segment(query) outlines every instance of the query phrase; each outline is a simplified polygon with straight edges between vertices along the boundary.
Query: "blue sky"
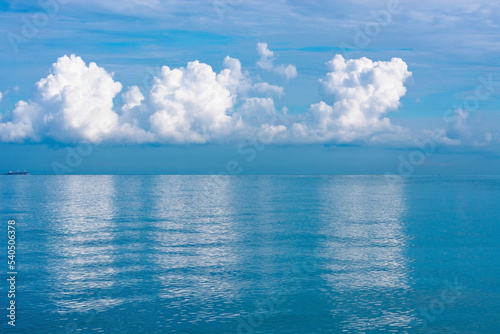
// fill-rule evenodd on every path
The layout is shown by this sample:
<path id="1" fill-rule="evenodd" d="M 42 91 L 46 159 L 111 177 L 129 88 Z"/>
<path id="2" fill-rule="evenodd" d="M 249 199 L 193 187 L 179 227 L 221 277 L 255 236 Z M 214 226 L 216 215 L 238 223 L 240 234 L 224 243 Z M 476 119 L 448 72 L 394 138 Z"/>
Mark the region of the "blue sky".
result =
<path id="1" fill-rule="evenodd" d="M 353 1 L 349 2 L 297 1 L 116 1 L 43 0 L 41 1 L 0 1 L 0 93 L 1 170 L 28 169 L 33 173 L 160 173 L 193 174 L 225 171 L 229 161 L 238 161 L 237 173 L 284 174 L 498 174 L 500 137 L 498 111 L 500 106 L 499 39 L 500 5 L 486 1 Z M 79 154 L 75 161 L 67 160 L 69 152 L 77 152 L 78 145 L 90 145 L 91 154 Z"/>

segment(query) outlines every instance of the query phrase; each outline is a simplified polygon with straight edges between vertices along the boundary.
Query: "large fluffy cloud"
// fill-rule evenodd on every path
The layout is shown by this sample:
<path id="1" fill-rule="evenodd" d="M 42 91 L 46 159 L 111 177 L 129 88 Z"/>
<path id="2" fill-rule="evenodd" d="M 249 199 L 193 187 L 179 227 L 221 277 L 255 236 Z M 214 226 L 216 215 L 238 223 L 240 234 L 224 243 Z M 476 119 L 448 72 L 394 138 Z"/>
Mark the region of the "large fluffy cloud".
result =
<path id="1" fill-rule="evenodd" d="M 293 125 L 294 136 L 300 140 L 313 141 L 324 141 L 333 140 L 343 142 L 351 142 L 359 139 L 368 140 L 374 139 L 377 134 L 391 132 L 404 132 L 402 128 L 392 125 L 388 117 L 384 117 L 388 112 L 397 109 L 400 104 L 400 98 L 407 92 L 403 82 L 411 75 L 405 62 L 399 58 L 394 58 L 390 61 L 383 61 L 375 62 L 366 58 L 346 60 L 340 55 L 336 55 L 327 65 L 330 70 L 325 79 L 320 80 L 326 94 L 334 96 L 335 100 L 332 106 L 324 102 L 311 105 L 307 113 L 301 116 L 300 121 Z"/>
<path id="2" fill-rule="evenodd" d="M 189 143 L 201 143 L 229 136 L 238 129 L 248 129 L 248 124 L 256 125 L 253 119 L 246 116 L 246 105 L 259 98 L 250 94 L 265 94 L 268 100 L 272 101 L 271 95 L 283 95 L 283 88 L 264 82 L 253 82 L 248 73 L 243 70 L 239 60 L 226 57 L 221 71 L 217 74 L 209 65 L 196 61 L 188 63 L 186 67 L 171 69 L 165 65 L 154 79 L 149 92 L 142 92 L 138 86 L 131 86 L 121 96 L 122 104 L 121 108 L 115 108 L 113 101 L 122 89 L 121 83 L 113 81 L 113 75 L 91 62 L 87 67 L 82 58 L 72 55 L 60 57 L 51 69 L 51 74 L 41 80 L 36 84 L 34 96 L 31 100 L 18 102 L 9 121 L 0 124 L 0 139 L 5 142 L 18 142 L 26 140 L 38 141 L 47 138 L 62 142 L 91 141 L 89 142 L 115 141 L 135 143 L 154 142 Z M 263 114 L 268 112 L 262 109 Z"/>
<path id="3" fill-rule="evenodd" d="M 186 67 L 174 68 L 164 66 L 154 78 L 150 89 L 144 92 L 137 86 L 129 87 L 122 92 L 122 84 L 113 80 L 113 75 L 93 63 L 87 64 L 79 57 L 72 55 L 59 58 L 52 67 L 49 75 L 37 82 L 32 100 L 18 102 L 11 114 L 0 117 L 0 140 L 5 142 L 38 141 L 46 139 L 62 142 L 88 141 L 92 142 L 159 143 L 203 143 L 211 141 L 260 136 L 268 141 L 323 142 L 350 142 L 359 140 L 376 141 L 398 136 L 405 130 L 392 124 L 387 117 L 387 113 L 398 108 L 401 96 L 405 94 L 404 82 L 411 74 L 402 60 L 397 58 L 387 61 L 374 62 L 366 58 L 346 60 L 341 56 L 337 56 L 327 63 L 330 71 L 321 82 L 327 96 L 331 96 L 331 103 L 323 102 L 313 104 L 306 113 L 295 116 L 286 115 L 286 107 L 281 111 L 276 110 L 274 97 L 284 95 L 284 88 L 257 80 L 244 70 L 238 59 L 225 57 L 222 71 L 217 73 L 207 64 L 197 61 L 189 62 Z M 263 62 L 276 69 L 272 64 L 273 54 L 264 43 L 259 43 Z M 290 78 L 287 67 L 276 67 L 285 69 L 283 76 Z"/>
<path id="4" fill-rule="evenodd" d="M 209 65 L 196 61 L 189 63 L 185 68 L 173 69 L 163 67 L 159 76 L 154 79 L 154 83 L 150 95 L 150 106 L 154 113 L 150 116 L 151 132 L 155 134 L 159 141 L 164 141 L 180 143 L 188 142 L 201 143 L 233 135 L 240 136 L 244 133 L 250 133 L 249 128 L 262 126 L 266 124 L 267 116 L 274 111 L 274 103 L 272 97 L 263 98 L 248 96 L 248 94 L 256 92 L 279 95 L 283 94 L 283 88 L 264 82 L 253 83 L 247 72 L 243 72 L 240 60 L 225 57 L 223 70 L 217 75 Z M 257 121 L 253 116 L 249 116 L 250 110 L 254 110 L 258 104 L 256 114 L 260 114 Z"/>
<path id="5" fill-rule="evenodd" d="M 12 114 L 12 121 L 5 123 L 0 123 L 0 135 L 3 141 L 21 141 L 25 139 L 37 140 L 44 136 L 60 141 L 86 140 L 97 143 L 114 130 L 118 122 L 118 114 L 113 111 L 113 99 L 122 90 L 122 84 L 114 81 L 112 75 L 92 62 L 87 66 L 80 57 L 70 56 L 61 57 L 52 67 L 50 75 L 40 80 L 36 85 L 33 99 L 27 102 L 23 101 L 18 102 Z"/>
<path id="6" fill-rule="evenodd" d="M 209 65 L 197 61 L 189 63 L 186 68 L 174 69 L 164 66 L 159 77 L 155 78 L 151 93 L 151 102 L 156 111 L 150 118 L 152 131 L 168 141 L 179 142 L 205 142 L 215 136 L 228 135 L 232 128 L 232 119 L 228 112 L 235 102 L 235 96 L 226 85 L 237 82 L 237 78 L 233 78 L 230 71 L 217 75 Z"/>

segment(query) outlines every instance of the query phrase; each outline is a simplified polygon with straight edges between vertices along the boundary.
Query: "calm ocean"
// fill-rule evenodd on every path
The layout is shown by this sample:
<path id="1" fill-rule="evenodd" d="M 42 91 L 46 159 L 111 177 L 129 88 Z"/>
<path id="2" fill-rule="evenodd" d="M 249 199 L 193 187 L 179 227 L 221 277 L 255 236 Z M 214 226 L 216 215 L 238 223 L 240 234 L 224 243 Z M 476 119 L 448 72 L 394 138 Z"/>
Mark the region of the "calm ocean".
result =
<path id="1" fill-rule="evenodd" d="M 500 177 L 414 177 L 406 178 L 374 176 L 41 176 L 0 176 L 1 253 L 0 314 L 0 333 L 29 333 L 351 333 L 384 331 L 398 333 L 500 333 Z M 12 219 L 16 220 L 16 327 L 8 326 L 9 288 L 7 223 Z"/>

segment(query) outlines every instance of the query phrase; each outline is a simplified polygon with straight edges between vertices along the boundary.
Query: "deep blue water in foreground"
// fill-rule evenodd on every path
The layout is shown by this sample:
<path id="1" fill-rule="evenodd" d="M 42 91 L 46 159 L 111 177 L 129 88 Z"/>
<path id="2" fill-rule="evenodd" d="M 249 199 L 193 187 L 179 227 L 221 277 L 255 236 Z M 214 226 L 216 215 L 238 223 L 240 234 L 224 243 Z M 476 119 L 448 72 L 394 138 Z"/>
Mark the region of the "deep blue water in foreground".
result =
<path id="1" fill-rule="evenodd" d="M 2 176 L 0 180 L 1 249 L 0 332 L 31 333 L 365 333 L 384 331 L 400 333 L 500 333 L 500 177 L 417 177 L 405 178 L 377 176 L 235 176 Z M 7 325 L 7 219 L 16 219 L 17 272 L 15 329 Z"/>

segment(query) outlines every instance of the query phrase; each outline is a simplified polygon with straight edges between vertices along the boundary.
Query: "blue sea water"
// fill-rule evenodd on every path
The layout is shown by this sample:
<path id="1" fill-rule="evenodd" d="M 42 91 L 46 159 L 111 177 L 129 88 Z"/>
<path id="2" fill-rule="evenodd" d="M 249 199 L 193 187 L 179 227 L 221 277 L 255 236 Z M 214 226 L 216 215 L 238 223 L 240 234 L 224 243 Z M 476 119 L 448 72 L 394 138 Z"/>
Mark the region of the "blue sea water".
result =
<path id="1" fill-rule="evenodd" d="M 500 333 L 500 177 L 492 177 L 292 176 L 33 176 L 0 176 L 1 253 L 0 328 L 1 333 L 227 333 Z M 8 326 L 7 223 L 9 219 L 16 219 L 16 327 Z"/>

